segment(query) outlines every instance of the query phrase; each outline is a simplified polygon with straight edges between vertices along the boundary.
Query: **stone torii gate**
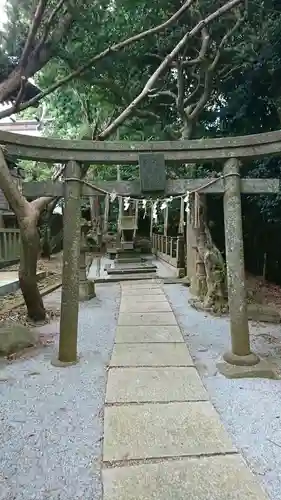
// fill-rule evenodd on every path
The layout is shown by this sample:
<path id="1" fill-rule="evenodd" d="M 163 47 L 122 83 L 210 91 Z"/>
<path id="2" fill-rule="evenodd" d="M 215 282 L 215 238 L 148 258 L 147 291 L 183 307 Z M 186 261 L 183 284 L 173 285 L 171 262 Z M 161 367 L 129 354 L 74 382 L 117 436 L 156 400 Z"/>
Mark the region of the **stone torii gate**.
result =
<path id="1" fill-rule="evenodd" d="M 223 356 L 228 366 L 244 367 L 258 365 L 260 359 L 250 350 L 245 281 L 241 207 L 241 192 L 251 194 L 279 192 L 279 179 L 240 179 L 240 163 L 245 158 L 255 158 L 267 155 L 281 153 L 281 131 L 264 134 L 223 139 L 164 142 L 107 142 L 75 141 L 35 138 L 0 131 L 0 143 L 4 145 L 9 156 L 36 160 L 65 162 L 65 183 L 45 184 L 43 193 L 41 185 L 33 186 L 31 193 L 27 184 L 24 194 L 36 197 L 41 195 L 64 196 L 65 200 L 64 227 L 64 256 L 59 355 L 58 360 L 61 365 L 77 363 L 78 282 L 78 267 L 80 228 L 80 196 L 90 194 L 86 186 L 82 186 L 80 179 L 80 163 L 121 164 L 136 163 L 140 162 L 140 173 L 143 168 L 141 154 L 154 154 L 145 160 L 156 164 L 149 167 L 155 176 L 148 176 L 147 169 L 143 169 L 141 181 L 128 182 L 98 183 L 97 187 L 104 187 L 108 191 L 114 190 L 122 196 L 141 197 L 147 188 L 150 193 L 162 191 L 167 196 L 177 195 L 200 188 L 206 183 L 206 179 L 166 181 L 163 171 L 163 160 L 184 163 L 211 161 L 217 160 L 223 162 L 223 174 L 221 178 L 209 184 L 201 193 L 224 193 L 224 207 L 225 235 L 231 339 L 231 351 Z M 187 250 L 187 259 L 191 249 L 188 241 Z"/>

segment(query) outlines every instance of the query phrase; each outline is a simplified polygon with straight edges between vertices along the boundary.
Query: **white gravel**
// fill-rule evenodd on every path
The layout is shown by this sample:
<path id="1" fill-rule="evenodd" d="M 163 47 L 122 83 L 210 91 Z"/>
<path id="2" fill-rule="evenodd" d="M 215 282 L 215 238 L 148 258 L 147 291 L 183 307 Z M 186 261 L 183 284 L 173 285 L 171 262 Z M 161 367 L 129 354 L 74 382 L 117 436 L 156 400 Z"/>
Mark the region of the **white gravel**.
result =
<path id="1" fill-rule="evenodd" d="M 268 494 L 271 500 L 281 500 L 281 380 L 249 379 L 230 380 L 217 373 L 216 362 L 223 353 L 229 348 L 230 336 L 228 318 L 216 318 L 191 308 L 188 304 L 190 293 L 188 289 L 177 285 L 166 285 L 164 289 L 172 306 L 188 346 L 214 405 L 220 414 L 222 420 L 236 445 L 242 452 L 249 465 Z M 252 348 L 261 356 L 273 362 L 277 368 L 281 369 L 281 330 L 280 325 L 252 324 L 250 328 L 251 332 Z"/>
<path id="2" fill-rule="evenodd" d="M 106 379 L 106 368 L 112 351 L 119 308 L 120 288 L 118 284 L 97 285 L 97 298 L 81 305 L 79 319 L 79 350 L 81 357 L 79 365 L 66 368 L 55 368 L 49 362 L 54 353 L 54 346 L 45 349 L 38 355 L 30 359 L 16 361 L 6 366 L 2 363 L 0 370 L 0 500 L 101 500 L 100 464 L 103 428 L 103 408 Z"/>

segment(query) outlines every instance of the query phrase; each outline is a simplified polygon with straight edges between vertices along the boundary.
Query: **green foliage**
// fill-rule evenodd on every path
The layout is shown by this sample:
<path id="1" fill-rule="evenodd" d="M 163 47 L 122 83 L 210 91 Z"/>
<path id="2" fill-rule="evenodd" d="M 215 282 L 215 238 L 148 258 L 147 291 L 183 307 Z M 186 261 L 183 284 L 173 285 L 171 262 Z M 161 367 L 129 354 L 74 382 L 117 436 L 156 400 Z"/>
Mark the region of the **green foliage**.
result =
<path id="1" fill-rule="evenodd" d="M 281 5 L 279 0 L 248 1 L 248 17 L 241 25 L 240 29 L 230 37 L 212 81 L 213 87 L 208 100 L 195 125 L 194 138 L 241 135 L 280 129 L 281 107 Z M 138 94 L 163 59 L 184 33 L 199 21 L 197 4 L 174 26 L 163 33 L 150 36 L 118 53 L 110 53 L 80 76 L 46 99 L 48 116 L 56 119 L 44 133 L 70 139 L 80 137 L 86 127 L 91 126 L 95 134 L 105 128 Z M 116 42 L 163 22 L 182 5 L 181 1 L 164 0 L 152 2 L 145 0 L 117 0 L 113 2 L 106 0 L 79 2 L 72 6 L 73 24 L 64 40 L 57 46 L 53 57 L 36 77 L 36 82 L 42 89 L 47 87 Z M 275 248 L 280 248 L 281 220 L 280 197 L 276 196 L 243 197 L 245 245 L 248 267 L 259 272 L 264 252 L 268 253 L 272 262 L 279 261 Z M 130 140 L 172 140 L 180 138 L 182 124 L 174 99 L 161 93 L 157 98 L 147 98 L 111 139 Z M 23 46 L 35 2 L 10 0 L 10 10 L 7 35 L 2 34 L 0 56 L 0 73 L 7 69 L 9 61 L 6 55 L 18 57 Z M 281 176 L 281 157 L 244 162 L 241 175 L 264 178 Z M 174 165 L 167 166 L 168 178 L 217 176 L 221 170 L 221 164 L 203 165 Z M 209 31 L 211 42 L 205 63 L 209 63 L 223 37 L 233 25 L 233 11 L 211 25 Z M 213 197 L 210 203 L 210 216 L 214 225 L 213 231 L 218 244 L 223 251 L 223 224 L 221 199 Z M 90 169 L 88 175 L 90 179 L 100 179 L 113 180 L 117 178 L 116 166 L 98 165 Z M 177 92 L 176 74 L 170 71 L 161 75 L 154 93 L 161 91 Z M 201 42 L 199 35 L 187 45 L 182 57 L 189 59 L 197 57 Z M 223 3 L 219 0 L 203 0 L 200 4 L 201 16 L 213 11 Z M 138 169 L 130 164 L 121 168 L 122 179 L 135 179 L 138 175 Z M 194 83 L 190 72 L 186 71 L 185 97 L 194 89 Z M 49 167 L 36 166 L 40 178 L 49 177 Z M 29 178 L 33 176 L 34 164 L 26 162 L 25 169 Z M 268 270 L 271 277 L 278 271 L 281 280 L 281 264 Z"/>
<path id="2" fill-rule="evenodd" d="M 21 168 L 23 169 L 25 180 L 27 182 L 33 181 L 50 180 L 50 179 L 52 175 L 52 165 L 40 162 L 31 161 L 27 160 L 20 160 L 18 163 Z"/>

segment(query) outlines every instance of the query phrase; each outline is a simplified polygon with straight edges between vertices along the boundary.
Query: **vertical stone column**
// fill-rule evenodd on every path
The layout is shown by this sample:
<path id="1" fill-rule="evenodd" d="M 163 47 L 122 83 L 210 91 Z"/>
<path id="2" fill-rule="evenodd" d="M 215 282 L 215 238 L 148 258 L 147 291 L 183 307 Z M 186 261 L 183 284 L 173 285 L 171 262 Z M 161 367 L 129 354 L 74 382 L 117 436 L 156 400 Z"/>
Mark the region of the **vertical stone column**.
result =
<path id="1" fill-rule="evenodd" d="M 73 180 L 65 182 L 64 191 L 65 206 L 64 209 L 63 252 L 62 290 L 61 301 L 61 311 L 60 328 L 59 351 L 58 359 L 52 363 L 57 366 L 65 366 L 77 363 L 77 338 L 78 320 L 79 298 L 79 268 L 80 246 L 81 195 L 80 170 L 80 165 L 74 161 L 70 161 L 65 170 L 65 178 L 77 179 L 77 181 Z"/>
<path id="2" fill-rule="evenodd" d="M 135 216 L 136 228 L 134 229 L 133 238 L 135 241 L 138 226 L 138 222 L 139 206 L 139 202 L 137 199 L 135 202 Z"/>
<path id="3" fill-rule="evenodd" d="M 79 270 L 79 301 L 85 301 L 95 297 L 96 295 L 95 289 L 95 285 L 94 281 L 90 281 L 87 277 L 86 266 L 86 255 L 88 247 L 85 234 L 87 226 L 82 226 L 80 236 L 80 247 Z"/>
<path id="4" fill-rule="evenodd" d="M 169 212 L 168 205 L 164 210 L 164 236 L 167 237 L 168 227 L 168 218 Z"/>
<path id="5" fill-rule="evenodd" d="M 196 266 L 197 257 L 196 242 L 196 235 L 194 229 L 194 218 L 193 214 L 194 208 L 194 194 L 192 194 L 190 203 L 191 207 L 191 215 L 190 220 L 187 220 L 186 229 L 186 258 L 187 276 L 190 281 L 190 289 L 191 293 L 196 294 L 197 292 L 197 285 Z"/>
<path id="6" fill-rule="evenodd" d="M 176 251 L 177 263 L 177 267 L 183 271 L 185 268 L 185 264 L 184 245 L 184 239 L 183 235 L 179 235 L 177 238 L 176 245 Z"/>
<path id="7" fill-rule="evenodd" d="M 150 239 L 152 239 L 153 229 L 153 206 L 151 203 L 150 214 Z"/>
<path id="8" fill-rule="evenodd" d="M 225 239 L 227 270 L 228 296 L 232 352 L 224 354 L 224 360 L 232 365 L 248 366 L 256 364 L 259 360 L 257 356 L 250 351 L 249 329 L 248 326 L 247 305 L 244 264 L 243 236 L 242 225 L 241 199 L 239 165 L 239 159 L 231 158 L 225 163 L 223 171 L 225 177 L 224 210 Z"/>

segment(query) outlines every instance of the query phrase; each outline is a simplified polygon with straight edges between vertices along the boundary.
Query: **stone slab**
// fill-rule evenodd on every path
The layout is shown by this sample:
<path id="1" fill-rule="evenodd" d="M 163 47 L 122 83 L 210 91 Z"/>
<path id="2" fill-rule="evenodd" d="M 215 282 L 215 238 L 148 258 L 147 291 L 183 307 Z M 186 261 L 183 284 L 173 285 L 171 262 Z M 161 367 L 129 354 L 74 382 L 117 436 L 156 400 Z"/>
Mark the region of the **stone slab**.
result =
<path id="1" fill-rule="evenodd" d="M 171 307 L 167 300 L 159 302 L 153 302 L 143 301 L 139 302 L 135 300 L 130 299 L 122 298 L 120 306 L 120 313 L 133 312 L 137 313 L 138 311 L 143 313 L 148 312 L 172 312 Z"/>
<path id="2" fill-rule="evenodd" d="M 210 402 L 176 402 L 178 403 L 126 405 L 106 407 L 104 417 L 104 461 L 122 461 L 138 459 L 162 458 L 224 453 L 236 451 L 217 414 Z"/>
<path id="3" fill-rule="evenodd" d="M 192 359 L 186 346 L 184 343 L 178 343 L 156 344 L 144 343 L 142 344 L 115 344 L 110 363 L 110 366 L 118 366 L 122 367 L 131 366 L 131 367 L 144 366 L 194 366 Z"/>
<path id="4" fill-rule="evenodd" d="M 103 469 L 104 500 L 215 500 L 270 500 L 263 491 L 240 455 L 192 458 L 139 465 L 135 466 L 107 469 Z"/>
<path id="5" fill-rule="evenodd" d="M 131 288 L 140 287 L 146 288 L 148 286 L 153 286 L 157 288 L 159 285 L 158 281 L 155 280 L 155 277 L 154 280 L 146 280 L 144 279 L 140 281 L 136 284 L 128 280 L 127 281 L 123 281 L 122 286 L 122 288 L 131 287 Z"/>
<path id="6" fill-rule="evenodd" d="M 150 273 L 156 273 L 158 267 L 154 266 L 150 266 L 145 264 L 142 265 L 130 263 L 119 263 L 119 264 L 107 269 L 108 276 L 109 275 L 127 275 L 141 273 L 145 273 L 147 272 L 150 276 Z"/>
<path id="7" fill-rule="evenodd" d="M 116 334 L 115 343 L 162 343 L 179 342 L 183 342 L 183 338 L 179 326 L 162 326 L 161 327 L 155 326 L 118 326 L 116 330 Z"/>
<path id="8" fill-rule="evenodd" d="M 140 287 L 139 289 L 135 288 L 125 287 L 123 288 L 122 289 L 122 297 L 125 296 L 136 296 L 155 295 L 160 295 L 166 298 L 165 294 L 164 293 L 160 288 L 149 287 L 143 288 L 145 287 Z"/>
<path id="9" fill-rule="evenodd" d="M 159 284 L 159 283 L 156 282 L 152 280 L 148 280 L 146 281 L 140 281 L 137 283 L 133 283 L 130 281 L 125 282 L 127 281 L 121 283 L 122 290 L 135 289 L 148 288 L 159 289 L 161 288 Z"/>
<path id="10" fill-rule="evenodd" d="M 122 301 L 130 302 L 131 303 L 136 304 L 136 299 L 137 303 L 150 302 L 164 302 L 168 301 L 164 293 L 155 294 L 150 294 L 150 291 L 146 294 L 142 295 L 138 295 L 137 299 L 135 295 L 131 297 L 131 294 L 122 294 Z"/>
<path id="11" fill-rule="evenodd" d="M 208 400 L 208 396 L 206 391 L 196 369 L 194 368 L 176 367 L 164 368 L 113 368 L 109 370 L 108 375 L 106 398 L 106 403 L 130 403 L 153 402 L 190 401 L 199 400 Z"/>
<path id="12" fill-rule="evenodd" d="M 118 325 L 121 326 L 150 326 L 157 325 L 155 326 L 177 325 L 177 322 L 173 312 L 161 313 L 154 313 L 151 312 L 147 313 L 119 313 Z"/>

